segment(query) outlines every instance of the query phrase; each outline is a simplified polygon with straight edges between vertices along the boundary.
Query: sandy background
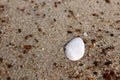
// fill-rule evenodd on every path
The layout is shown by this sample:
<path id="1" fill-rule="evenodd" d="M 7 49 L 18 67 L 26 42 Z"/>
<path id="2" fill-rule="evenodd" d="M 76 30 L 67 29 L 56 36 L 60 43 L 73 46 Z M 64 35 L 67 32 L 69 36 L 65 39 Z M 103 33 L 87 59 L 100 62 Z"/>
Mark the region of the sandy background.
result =
<path id="1" fill-rule="evenodd" d="M 0 0 L 0 80 L 120 80 L 120 22 L 120 0 Z M 64 45 L 70 40 L 76 36 L 80 36 L 84 40 L 86 47 L 85 55 L 81 60 L 74 62 L 71 61 L 66 58 L 64 52 Z"/>

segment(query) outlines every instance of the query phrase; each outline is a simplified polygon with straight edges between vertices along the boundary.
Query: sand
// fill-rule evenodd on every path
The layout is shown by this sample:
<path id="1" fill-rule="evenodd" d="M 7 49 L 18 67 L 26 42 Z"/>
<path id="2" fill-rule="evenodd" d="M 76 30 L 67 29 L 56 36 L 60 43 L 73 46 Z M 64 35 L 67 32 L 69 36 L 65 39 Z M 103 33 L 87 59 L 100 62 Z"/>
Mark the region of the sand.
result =
<path id="1" fill-rule="evenodd" d="M 120 0 L 0 0 L 0 80 L 120 80 L 120 23 Z M 85 48 L 86 48 L 84 57 L 80 60 L 75 62 L 71 61 L 65 57 L 64 50 L 64 45 L 71 39 L 77 37 L 75 36 L 80 36 L 84 40 L 85 44 Z M 85 33 L 89 36 L 85 36 L 84 34 Z"/>

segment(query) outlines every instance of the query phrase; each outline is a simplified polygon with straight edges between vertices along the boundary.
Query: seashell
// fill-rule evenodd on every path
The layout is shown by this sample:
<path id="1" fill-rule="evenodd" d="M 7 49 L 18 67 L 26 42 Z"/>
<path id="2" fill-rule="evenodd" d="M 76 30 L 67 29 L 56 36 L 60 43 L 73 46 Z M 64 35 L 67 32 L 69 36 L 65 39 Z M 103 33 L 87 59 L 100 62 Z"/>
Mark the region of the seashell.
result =
<path id="1" fill-rule="evenodd" d="M 75 38 L 71 40 L 66 44 L 64 48 L 65 48 L 65 54 L 67 58 L 73 61 L 76 61 L 80 59 L 84 56 L 85 50 L 85 45 L 83 41 L 80 37 L 76 37 L 78 38 Z"/>

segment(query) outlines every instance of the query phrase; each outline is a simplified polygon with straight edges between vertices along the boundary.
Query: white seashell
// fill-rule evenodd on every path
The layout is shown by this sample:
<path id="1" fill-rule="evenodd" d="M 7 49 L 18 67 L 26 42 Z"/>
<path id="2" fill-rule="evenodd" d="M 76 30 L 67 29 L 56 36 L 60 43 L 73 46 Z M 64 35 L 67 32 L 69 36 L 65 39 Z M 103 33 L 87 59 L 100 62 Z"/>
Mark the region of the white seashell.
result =
<path id="1" fill-rule="evenodd" d="M 84 56 L 85 50 L 85 45 L 83 41 L 80 37 L 76 37 L 78 38 L 75 38 L 69 41 L 65 46 L 65 54 L 67 57 L 69 59 L 73 61 L 76 61 L 80 59 Z"/>

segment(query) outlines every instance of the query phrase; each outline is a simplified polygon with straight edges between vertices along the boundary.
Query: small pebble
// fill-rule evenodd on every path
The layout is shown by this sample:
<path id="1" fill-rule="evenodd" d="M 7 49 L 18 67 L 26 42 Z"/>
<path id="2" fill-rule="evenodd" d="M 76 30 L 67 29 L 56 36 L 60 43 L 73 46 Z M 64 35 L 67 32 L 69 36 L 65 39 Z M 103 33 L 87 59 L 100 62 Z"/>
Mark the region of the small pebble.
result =
<path id="1" fill-rule="evenodd" d="M 84 32 L 83 36 L 84 35 L 86 38 L 88 36 L 87 32 Z"/>
<path id="2" fill-rule="evenodd" d="M 84 56 L 85 49 L 85 45 L 83 41 L 80 37 L 76 37 L 78 38 L 75 38 L 69 41 L 65 46 L 65 54 L 67 57 L 69 59 L 73 61 L 76 61 L 80 59 Z"/>
<path id="3" fill-rule="evenodd" d="M 45 49 L 46 48 L 42 48 L 40 49 L 44 51 Z"/>
<path id="4" fill-rule="evenodd" d="M 111 37 L 115 36 L 113 35 L 115 34 L 110 34 Z"/>
<path id="5" fill-rule="evenodd" d="M 112 65 L 112 61 L 107 61 L 106 60 L 105 65 L 109 66 L 111 63 Z"/>
<path id="6" fill-rule="evenodd" d="M 67 31 L 68 34 L 72 34 L 72 31 Z"/>

